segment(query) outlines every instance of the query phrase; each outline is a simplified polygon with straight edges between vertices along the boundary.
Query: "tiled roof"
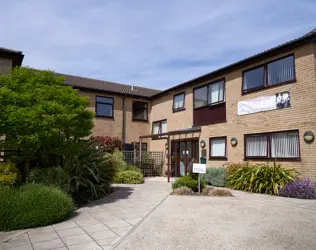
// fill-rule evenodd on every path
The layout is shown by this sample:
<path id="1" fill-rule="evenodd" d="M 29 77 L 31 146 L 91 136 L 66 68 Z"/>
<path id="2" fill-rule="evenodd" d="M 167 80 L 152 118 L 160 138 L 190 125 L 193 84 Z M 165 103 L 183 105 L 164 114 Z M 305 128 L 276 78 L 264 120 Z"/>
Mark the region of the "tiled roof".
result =
<path id="1" fill-rule="evenodd" d="M 21 56 L 22 52 L 22 51 L 15 50 L 6 48 L 0 47 L 0 52 L 4 52 L 14 54 L 20 54 Z"/>
<path id="2" fill-rule="evenodd" d="M 124 94 L 132 96 L 136 96 L 148 98 L 162 91 L 158 90 L 141 87 L 123 84 L 94 79 L 71 75 L 56 73 L 58 75 L 65 77 L 65 84 L 68 85 L 75 87 L 75 88 L 91 90 L 104 91 L 113 93 Z"/>

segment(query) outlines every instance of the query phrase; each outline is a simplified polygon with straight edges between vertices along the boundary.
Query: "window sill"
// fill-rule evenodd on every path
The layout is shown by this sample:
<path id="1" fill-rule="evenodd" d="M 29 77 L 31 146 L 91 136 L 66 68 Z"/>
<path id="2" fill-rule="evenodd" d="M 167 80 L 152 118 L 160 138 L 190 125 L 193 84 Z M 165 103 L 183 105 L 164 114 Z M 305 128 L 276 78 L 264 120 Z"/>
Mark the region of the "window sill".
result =
<path id="1" fill-rule="evenodd" d="M 112 116 L 108 116 L 96 115 L 95 118 L 102 118 L 113 119 L 114 121 L 114 117 Z"/>
<path id="2" fill-rule="evenodd" d="M 209 157 L 210 162 L 211 161 L 220 160 L 227 161 L 228 158 L 227 157 L 223 157 L 217 156 L 219 157 Z"/>
<path id="3" fill-rule="evenodd" d="M 185 111 L 185 108 L 182 108 L 178 109 L 173 109 L 173 113 L 184 111 Z"/>
<path id="4" fill-rule="evenodd" d="M 208 108 L 206 107 L 210 108 L 215 107 L 219 105 L 222 105 L 226 103 L 225 101 L 221 101 L 223 102 L 219 102 L 211 104 L 210 104 L 203 106 L 195 108 L 193 109 L 196 110 L 204 108 Z"/>
<path id="5" fill-rule="evenodd" d="M 148 119 L 146 120 L 136 119 L 132 119 L 133 122 L 139 122 L 148 123 Z"/>
<path id="6" fill-rule="evenodd" d="M 266 89 L 268 89 L 276 87 L 283 85 L 296 83 L 296 79 L 295 79 L 288 81 L 272 85 L 264 86 L 251 89 L 250 89 L 246 91 L 242 91 L 242 95 L 246 95 L 252 93 L 265 90 Z"/>

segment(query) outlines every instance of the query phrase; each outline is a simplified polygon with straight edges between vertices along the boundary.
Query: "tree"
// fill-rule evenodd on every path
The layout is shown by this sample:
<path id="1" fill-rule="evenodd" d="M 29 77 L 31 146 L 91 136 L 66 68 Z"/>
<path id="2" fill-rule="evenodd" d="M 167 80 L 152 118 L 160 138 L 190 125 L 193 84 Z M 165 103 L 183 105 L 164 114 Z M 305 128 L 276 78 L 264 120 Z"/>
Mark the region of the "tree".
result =
<path id="1" fill-rule="evenodd" d="M 54 72 L 46 70 L 42 71 L 22 67 L 18 67 L 11 70 L 10 74 L 0 75 L 0 134 L 5 135 L 2 146 L 21 150 L 24 157 L 30 160 L 41 147 L 53 147 L 62 141 L 69 139 L 85 137 L 90 135 L 93 124 L 94 113 L 86 109 L 88 105 L 88 99 L 79 95 L 72 87 L 64 85 L 64 78 L 56 75 Z"/>

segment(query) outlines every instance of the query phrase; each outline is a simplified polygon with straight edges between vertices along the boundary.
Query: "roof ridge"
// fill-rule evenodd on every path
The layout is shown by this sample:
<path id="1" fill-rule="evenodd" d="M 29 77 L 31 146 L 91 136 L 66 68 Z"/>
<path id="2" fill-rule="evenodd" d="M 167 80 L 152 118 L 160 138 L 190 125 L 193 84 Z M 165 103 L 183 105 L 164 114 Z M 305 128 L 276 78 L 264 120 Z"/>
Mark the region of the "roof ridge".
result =
<path id="1" fill-rule="evenodd" d="M 63 75 L 68 76 L 81 78 L 83 79 L 99 81 L 103 83 L 117 84 L 120 85 L 128 87 L 132 86 L 132 84 L 126 84 L 120 83 L 109 81 L 98 79 L 87 77 L 74 75 L 57 72 L 53 72 L 60 75 Z M 139 88 L 150 90 L 159 91 L 163 91 L 161 90 L 150 88 L 144 87 L 136 85 L 134 85 L 134 87 Z"/>

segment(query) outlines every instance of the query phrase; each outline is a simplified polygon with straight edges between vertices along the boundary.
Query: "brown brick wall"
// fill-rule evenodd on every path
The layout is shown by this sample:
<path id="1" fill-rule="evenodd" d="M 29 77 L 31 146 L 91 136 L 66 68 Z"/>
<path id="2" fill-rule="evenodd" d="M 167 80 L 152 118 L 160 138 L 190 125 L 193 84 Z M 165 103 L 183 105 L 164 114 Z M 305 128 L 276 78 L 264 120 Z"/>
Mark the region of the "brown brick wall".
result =
<path id="1" fill-rule="evenodd" d="M 0 57 L 0 74 L 2 74 L 6 73 L 10 71 L 12 67 L 12 59 L 4 58 Z"/>
<path id="2" fill-rule="evenodd" d="M 114 136 L 118 137 L 122 140 L 123 118 L 123 96 L 119 95 L 108 94 L 97 92 L 83 91 L 79 91 L 79 95 L 85 96 L 89 98 L 89 105 L 88 109 L 95 112 L 95 106 L 96 96 L 110 97 L 114 98 L 114 118 L 98 117 L 94 117 L 94 123 L 95 125 L 92 132 L 94 136 Z M 126 113 L 126 143 L 130 143 L 134 141 L 138 141 L 140 135 L 150 134 L 150 122 L 132 121 L 132 104 L 133 100 L 137 101 L 141 101 L 148 102 L 149 112 L 149 121 L 150 119 L 150 110 L 151 106 L 149 101 L 140 98 L 136 98 L 126 97 L 125 101 Z"/>
<path id="3" fill-rule="evenodd" d="M 301 162 L 282 162 L 283 165 L 297 168 L 303 176 L 307 176 L 316 179 L 316 142 L 309 144 L 305 143 L 302 137 L 305 131 L 312 130 L 316 135 L 316 95 L 314 94 L 316 86 L 315 49 L 314 44 L 310 44 L 296 49 L 295 51 L 289 51 L 269 59 L 268 61 L 295 52 L 296 75 L 297 81 L 292 84 L 288 84 L 243 95 L 241 95 L 242 77 L 242 71 L 253 66 L 263 63 L 264 61 L 259 62 L 246 68 L 239 69 L 218 78 L 226 77 L 226 102 L 227 122 L 204 126 L 203 125 L 199 140 L 205 140 L 207 143 L 206 149 L 208 154 L 209 147 L 208 142 L 210 137 L 227 136 L 227 154 L 229 162 L 235 162 L 242 161 L 244 157 L 244 134 L 289 130 L 294 129 L 299 129 L 300 138 L 301 158 Z M 193 101 L 192 86 L 186 89 L 186 96 L 185 111 L 176 113 L 172 113 L 172 103 L 174 92 L 160 98 L 152 102 L 152 121 L 156 120 L 167 119 L 168 131 L 172 130 L 192 127 Z M 240 100 L 247 100 L 262 96 L 272 95 L 287 90 L 291 90 L 291 103 L 292 107 L 281 110 L 276 110 L 240 116 L 237 116 L 237 102 Z M 166 141 L 151 141 L 151 150 L 162 150 Z M 226 161 L 213 161 L 207 160 L 207 167 L 221 167 Z M 230 145 L 230 139 L 235 136 L 238 140 L 238 144 L 235 148 Z M 212 78 L 210 81 L 217 80 Z M 188 138 L 193 135 L 187 135 Z M 180 90 L 176 93 L 184 91 Z"/>

